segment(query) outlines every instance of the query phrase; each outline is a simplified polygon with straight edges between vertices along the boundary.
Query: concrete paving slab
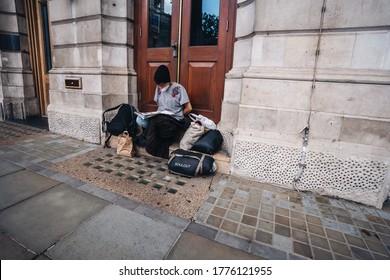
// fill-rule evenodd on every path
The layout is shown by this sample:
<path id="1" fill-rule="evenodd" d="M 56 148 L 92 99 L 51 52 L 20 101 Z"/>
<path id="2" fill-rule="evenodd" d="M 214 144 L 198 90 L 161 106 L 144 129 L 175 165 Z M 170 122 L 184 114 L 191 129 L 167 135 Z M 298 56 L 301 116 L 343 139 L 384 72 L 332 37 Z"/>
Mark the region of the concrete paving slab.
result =
<path id="1" fill-rule="evenodd" d="M 257 260 L 264 259 L 259 256 L 252 255 L 244 251 L 233 248 L 217 242 L 205 238 L 190 232 L 184 232 L 179 239 L 167 257 L 167 259 L 172 260 Z"/>
<path id="2" fill-rule="evenodd" d="M 0 259 L 3 260 L 29 260 L 35 258 L 36 255 L 19 244 L 18 243 L 7 236 L 3 234 L 0 234 Z"/>
<path id="3" fill-rule="evenodd" d="M 46 190 L 51 188 L 59 184 L 59 182 L 38 174 L 26 170 L 22 170 L 0 177 L 0 210 L 4 209 L 8 207 L 26 199 Z"/>
<path id="4" fill-rule="evenodd" d="M 88 219 L 109 204 L 106 201 L 73 188 L 64 184 L 60 184 L 27 200 L 21 202 L 0 212 L 0 229 L 19 242 L 37 254 L 39 254 L 46 250 L 61 238 L 75 229 L 84 221 Z"/>
<path id="5" fill-rule="evenodd" d="M 6 175 L 14 172 L 22 170 L 23 168 L 19 166 L 4 160 L 0 160 L 0 176 Z"/>
<path id="6" fill-rule="evenodd" d="M 48 250 L 45 254 L 52 259 L 76 259 L 89 260 L 93 259 L 114 260 L 124 259 L 128 260 L 147 259 L 163 259 L 169 251 L 180 234 L 181 230 L 166 223 L 156 221 L 127 209 L 114 205 L 110 205 L 97 215 L 82 225 L 74 232 Z"/>

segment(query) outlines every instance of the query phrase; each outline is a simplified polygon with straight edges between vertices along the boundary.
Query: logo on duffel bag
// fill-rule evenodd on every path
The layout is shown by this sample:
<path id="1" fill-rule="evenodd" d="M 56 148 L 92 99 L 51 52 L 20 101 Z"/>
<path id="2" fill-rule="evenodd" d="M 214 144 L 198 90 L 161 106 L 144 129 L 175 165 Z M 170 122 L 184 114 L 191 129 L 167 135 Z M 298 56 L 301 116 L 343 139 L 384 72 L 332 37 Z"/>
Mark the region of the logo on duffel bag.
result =
<path id="1" fill-rule="evenodd" d="M 176 165 L 174 166 L 179 166 L 184 168 L 188 168 L 192 166 L 191 165 L 177 162 L 173 163 Z"/>

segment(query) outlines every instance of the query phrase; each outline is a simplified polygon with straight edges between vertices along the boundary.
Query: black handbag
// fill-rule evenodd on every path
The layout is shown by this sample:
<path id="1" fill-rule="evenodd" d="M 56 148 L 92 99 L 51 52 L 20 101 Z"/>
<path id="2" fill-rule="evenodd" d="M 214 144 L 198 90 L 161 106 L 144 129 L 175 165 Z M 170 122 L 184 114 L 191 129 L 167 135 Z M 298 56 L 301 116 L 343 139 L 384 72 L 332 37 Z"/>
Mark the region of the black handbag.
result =
<path id="1" fill-rule="evenodd" d="M 219 130 L 209 130 L 198 139 L 194 144 L 192 148 L 192 150 L 203 153 L 209 154 L 213 154 L 219 150 L 221 146 L 223 141 L 223 137 Z"/>
<path id="2" fill-rule="evenodd" d="M 170 172 L 176 174 L 187 177 L 192 177 L 202 175 L 208 175 L 213 174 L 217 170 L 217 166 L 214 160 L 211 156 L 204 154 L 188 151 L 181 149 L 177 149 L 172 152 L 168 161 L 168 168 Z"/>

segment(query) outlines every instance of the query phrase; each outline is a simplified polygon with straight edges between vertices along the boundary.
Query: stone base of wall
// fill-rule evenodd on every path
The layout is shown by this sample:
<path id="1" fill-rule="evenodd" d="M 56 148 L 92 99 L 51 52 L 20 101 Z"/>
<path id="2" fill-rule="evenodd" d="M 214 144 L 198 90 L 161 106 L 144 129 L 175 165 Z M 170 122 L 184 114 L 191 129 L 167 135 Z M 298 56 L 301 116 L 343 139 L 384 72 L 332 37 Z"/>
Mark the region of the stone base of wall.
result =
<path id="1" fill-rule="evenodd" d="M 279 185 L 304 191 L 311 191 L 323 195 L 341 198 L 373 206 L 378 208 L 382 208 L 383 203 L 390 194 L 388 179 L 386 177 L 389 167 L 389 163 L 384 161 L 365 158 L 337 155 L 328 152 L 308 151 L 306 159 L 306 165 L 298 183 L 294 185 L 293 181 L 298 169 L 298 164 L 301 158 L 301 149 L 249 141 L 245 140 L 237 140 L 234 153 L 234 158 L 232 167 L 232 173 L 238 175 L 248 177 L 260 181 Z"/>
<path id="2" fill-rule="evenodd" d="M 49 109 L 48 112 L 48 119 L 49 129 L 51 132 L 69 136 L 76 139 L 81 140 L 92 143 L 99 144 L 101 143 L 101 128 L 100 124 L 101 120 L 95 117 L 85 116 L 80 112 L 65 113 Z"/>
<path id="3" fill-rule="evenodd" d="M 221 147 L 221 151 L 225 153 L 230 157 L 231 157 L 233 148 L 234 134 L 236 128 L 234 124 L 221 121 L 222 122 L 218 123 L 217 128 L 221 133 L 223 137 L 223 142 Z"/>

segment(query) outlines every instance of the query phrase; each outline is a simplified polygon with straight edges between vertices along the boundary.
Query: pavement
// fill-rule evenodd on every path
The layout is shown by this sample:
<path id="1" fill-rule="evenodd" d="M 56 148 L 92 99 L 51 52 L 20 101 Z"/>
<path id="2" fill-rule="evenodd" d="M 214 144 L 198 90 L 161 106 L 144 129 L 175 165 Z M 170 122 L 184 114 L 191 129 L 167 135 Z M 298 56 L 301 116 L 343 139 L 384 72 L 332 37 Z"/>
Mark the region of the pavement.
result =
<path id="1" fill-rule="evenodd" d="M 78 157 L 99 147 L 95 145 L 18 123 L 0 122 L 0 133 L 2 137 L 0 144 L 0 259 L 77 260 L 192 260 L 252 260 L 345 259 L 383 260 L 390 259 L 390 208 L 387 200 L 382 210 L 349 201 L 302 192 L 228 175 L 215 176 L 209 194 L 193 217 L 186 219 L 103 189 L 97 186 L 56 171 L 51 167 L 55 164 L 74 157 Z"/>

